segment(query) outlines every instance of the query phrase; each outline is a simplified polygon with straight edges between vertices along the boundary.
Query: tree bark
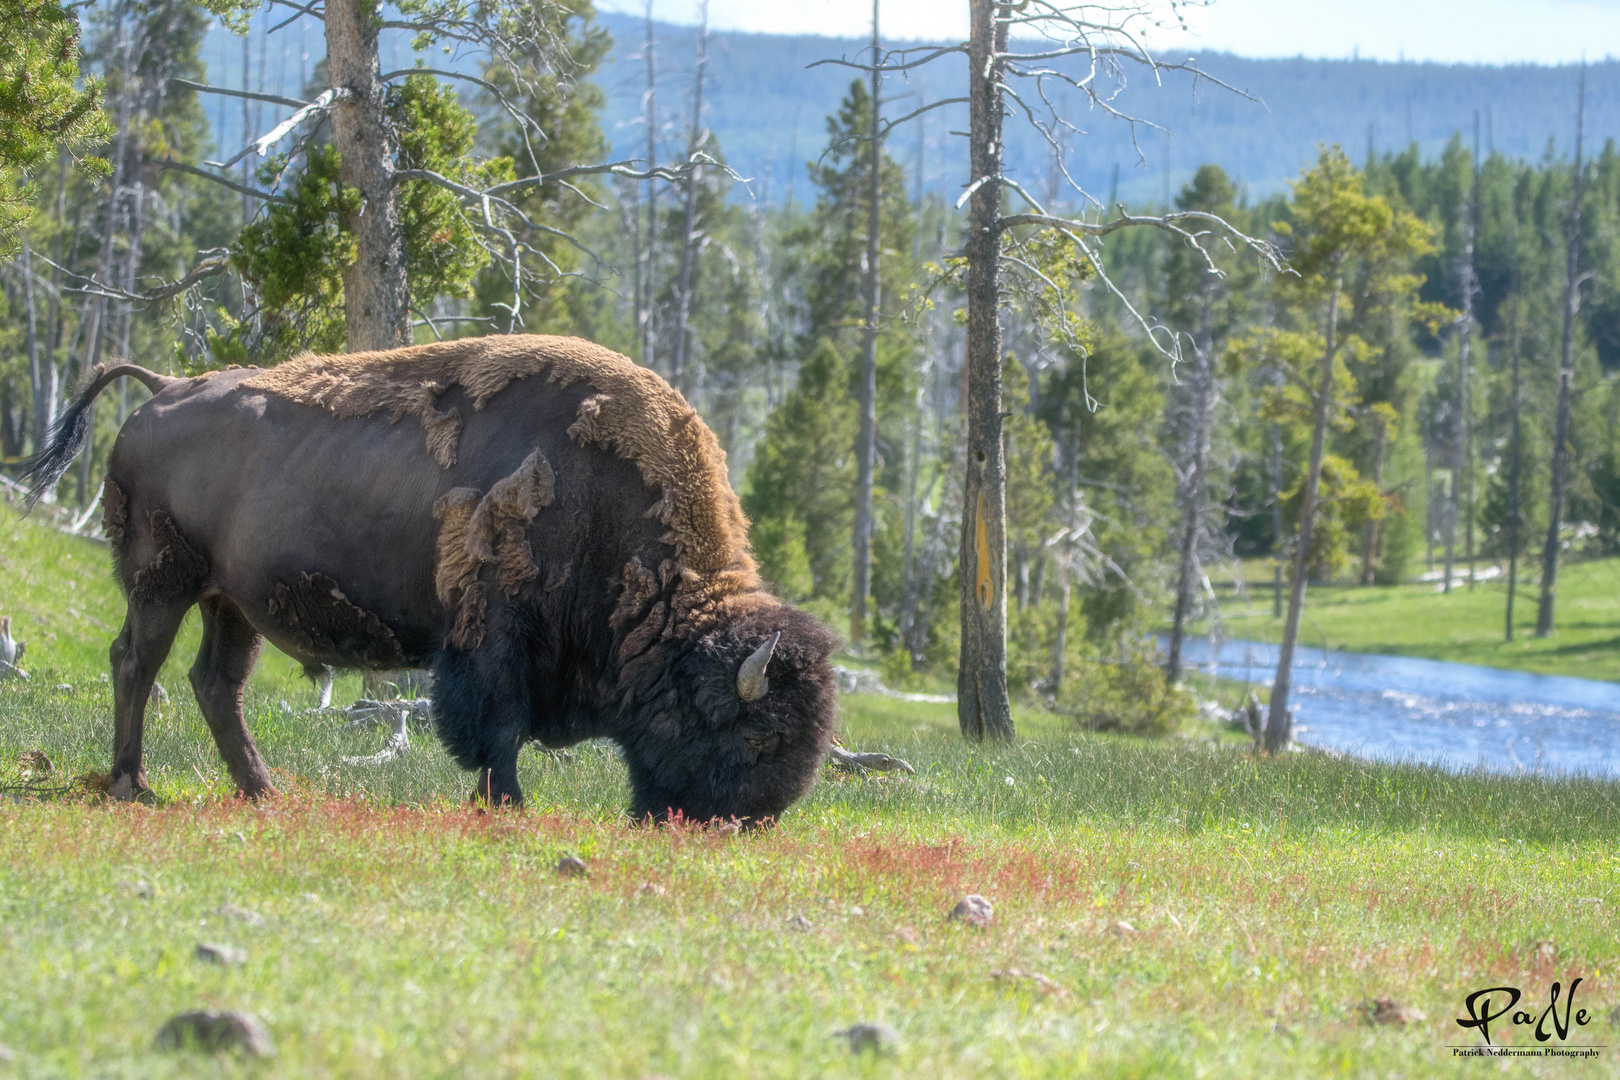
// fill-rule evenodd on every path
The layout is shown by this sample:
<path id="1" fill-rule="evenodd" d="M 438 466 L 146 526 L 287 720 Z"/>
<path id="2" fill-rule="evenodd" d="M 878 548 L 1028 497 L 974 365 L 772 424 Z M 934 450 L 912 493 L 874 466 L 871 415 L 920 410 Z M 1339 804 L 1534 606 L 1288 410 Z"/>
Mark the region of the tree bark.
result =
<path id="1" fill-rule="evenodd" d="M 879 25 L 879 0 L 873 0 L 871 92 L 872 96 L 869 141 L 868 213 L 864 296 L 865 310 L 858 398 L 857 483 L 854 530 L 850 644 L 858 646 L 863 641 L 870 589 L 871 551 L 873 531 L 873 495 L 876 439 L 876 349 L 878 333 L 879 276 L 881 209 L 881 87 Z"/>
<path id="2" fill-rule="evenodd" d="M 671 381 L 677 389 L 685 393 L 687 351 L 689 338 L 690 292 L 696 242 L 696 210 L 701 168 L 693 164 L 686 183 L 681 261 L 677 282 L 677 304 L 675 336 L 672 346 Z M 700 5 L 701 21 L 697 38 L 697 52 L 694 76 L 693 110 L 689 141 L 688 161 L 700 151 L 704 134 L 701 121 L 702 99 L 707 58 L 706 50 L 707 28 L 707 0 Z"/>
<path id="3" fill-rule="evenodd" d="M 1173 685 L 1179 681 L 1182 670 L 1182 651 L 1187 622 L 1190 618 L 1196 577 L 1198 573 L 1197 538 L 1201 516 L 1209 443 L 1209 423 L 1214 385 L 1213 359 L 1212 286 L 1207 282 L 1203 291 L 1201 325 L 1195 348 L 1195 362 L 1189 431 L 1189 463 L 1187 477 L 1180 493 L 1182 514 L 1176 603 L 1165 671 L 1166 682 Z"/>
<path id="4" fill-rule="evenodd" d="M 1381 520 L 1373 519 L 1365 524 L 1363 534 L 1363 559 L 1361 583 L 1364 587 L 1374 585 L 1378 549 L 1381 535 Z M 1373 482 L 1380 496 L 1384 495 L 1383 484 L 1384 454 L 1387 431 L 1384 419 L 1375 413 L 1372 418 L 1374 428 L 1373 467 Z"/>
<path id="5" fill-rule="evenodd" d="M 356 259 L 343 271 L 347 346 L 351 352 L 395 348 L 411 340 L 406 254 L 394 179 L 397 138 L 386 112 L 386 89 L 381 80 L 375 5 L 368 0 L 328 0 L 324 11 L 328 66 L 332 86 L 347 91 L 332 113 L 333 143 L 341 155 L 341 181 L 361 193 L 360 209 L 345 222 L 356 238 Z"/>
<path id="6" fill-rule="evenodd" d="M 1583 157 L 1585 75 L 1583 66 L 1579 84 L 1572 205 L 1568 225 L 1565 298 L 1558 398 L 1554 435 L 1548 533 L 1543 550 L 1543 569 L 1535 637 L 1548 637 L 1555 631 L 1556 582 L 1561 542 L 1562 513 L 1567 483 L 1570 400 L 1574 370 L 1573 350 L 1574 320 L 1578 305 Z"/>
<path id="7" fill-rule="evenodd" d="M 1511 643 L 1514 638 L 1514 605 L 1516 589 L 1516 574 L 1522 525 L 1520 495 L 1521 453 L 1521 394 L 1519 342 L 1519 293 L 1517 237 L 1515 222 L 1513 257 L 1513 301 L 1510 334 L 1511 395 L 1510 416 L 1511 427 L 1507 525 L 1509 534 L 1509 553 L 1507 591 L 1505 611 L 1505 641 Z"/>
<path id="8" fill-rule="evenodd" d="M 647 237 L 644 256 L 645 262 L 644 281 L 645 297 L 637 297 L 643 306 L 638 324 L 644 365 L 656 369 L 656 258 L 658 233 L 657 188 L 655 179 L 649 178 L 646 182 L 647 222 Z M 652 170 L 657 164 L 656 61 L 656 44 L 653 25 L 651 0 L 647 0 L 645 11 L 645 38 L 644 57 L 647 80 L 645 111 L 647 143 L 647 170 Z"/>
<path id="9" fill-rule="evenodd" d="M 969 234 L 965 247 L 967 264 L 966 449 L 963 520 L 960 549 L 961 637 L 958 694 L 959 723 L 964 737 L 973 741 L 1014 736 L 1006 679 L 1005 524 L 1005 467 L 1001 416 L 1002 406 L 999 249 L 1004 105 L 1003 73 L 1008 27 L 991 0 L 970 0 L 971 36 L 969 48 L 971 201 Z"/>
<path id="10" fill-rule="evenodd" d="M 1333 368 L 1337 345 L 1337 322 L 1341 283 L 1336 275 L 1329 302 L 1326 342 L 1319 386 L 1316 394 L 1312 441 L 1308 470 L 1302 495 L 1299 530 L 1293 555 L 1287 614 L 1271 696 L 1265 734 L 1265 749 L 1274 754 L 1285 748 L 1290 736 L 1291 721 L 1287 711 L 1294 649 L 1296 644 L 1306 584 L 1306 575 L 1324 451 L 1328 412 L 1333 388 Z"/>
<path id="11" fill-rule="evenodd" d="M 34 452 L 39 453 L 48 445 L 50 429 L 54 420 L 56 391 L 55 366 L 48 357 L 42 367 L 40 358 L 30 245 L 25 235 L 22 250 L 21 267 L 24 278 L 24 297 L 26 320 L 25 345 L 28 362 L 33 414 Z"/>

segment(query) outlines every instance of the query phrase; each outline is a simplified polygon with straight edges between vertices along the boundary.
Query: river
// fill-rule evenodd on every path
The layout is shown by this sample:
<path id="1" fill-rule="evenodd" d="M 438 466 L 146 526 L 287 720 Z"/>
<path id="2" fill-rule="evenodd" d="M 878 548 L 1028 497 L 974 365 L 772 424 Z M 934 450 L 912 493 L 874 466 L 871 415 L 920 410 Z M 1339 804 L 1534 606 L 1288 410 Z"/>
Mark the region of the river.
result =
<path id="1" fill-rule="evenodd" d="M 1298 708 L 1295 733 L 1301 743 L 1374 759 L 1430 763 L 1456 769 L 1481 768 L 1495 773 L 1537 772 L 1620 777 L 1620 684 L 1396 656 L 1362 654 L 1296 647 L 1292 699 Z M 1276 670 L 1277 645 L 1227 640 L 1218 654 L 1218 673 L 1224 678 L 1270 686 Z M 1212 662 L 1208 639 L 1189 639 L 1185 651 L 1187 662 L 1208 674 Z"/>

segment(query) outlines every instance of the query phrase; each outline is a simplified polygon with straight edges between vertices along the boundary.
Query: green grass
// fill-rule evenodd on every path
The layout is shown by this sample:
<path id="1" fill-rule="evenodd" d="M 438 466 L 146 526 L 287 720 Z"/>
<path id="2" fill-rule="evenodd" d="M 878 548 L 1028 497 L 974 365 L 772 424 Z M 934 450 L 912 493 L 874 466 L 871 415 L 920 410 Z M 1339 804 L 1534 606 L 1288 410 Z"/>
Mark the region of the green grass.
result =
<path id="1" fill-rule="evenodd" d="M 1450 594 L 1438 593 L 1434 583 L 1379 587 L 1343 585 L 1311 586 L 1307 591 L 1299 643 L 1313 647 L 1412 656 L 1541 673 L 1620 681 L 1620 558 L 1570 564 L 1560 569 L 1555 636 L 1534 638 L 1538 588 L 1534 581 L 1520 583 L 1515 600 L 1515 641 L 1505 642 L 1505 583 L 1499 580 L 1478 583 L 1471 591 L 1465 583 L 1455 584 Z M 1218 590 L 1226 637 L 1273 642 L 1280 640 L 1283 620 L 1272 618 L 1272 578 L 1268 564 L 1247 566 L 1247 598 L 1238 597 L 1228 583 Z"/>
<path id="2" fill-rule="evenodd" d="M 1021 712 L 1018 744 L 973 748 L 957 737 L 953 707 L 845 697 L 845 741 L 909 758 L 916 777 L 852 779 L 831 774 L 773 830 L 741 835 L 627 826 L 624 770 L 610 750 L 586 745 L 565 759 L 524 751 L 528 811 L 479 816 L 461 804 L 469 781 L 424 733 L 404 760 L 367 768 L 342 765 L 341 755 L 374 751 L 383 737 L 302 712 L 311 695 L 295 682 L 258 684 L 249 692 L 248 717 L 288 794 L 258 807 L 236 803 L 183 681 L 150 720 L 150 771 L 160 806 L 107 805 L 79 795 L 43 801 L 0 798 L 0 1042 L 16 1054 L 0 1077 L 690 1077 L 1451 1076 L 1496 1066 L 1452 1060 L 1444 1044 L 1474 1042 L 1452 1022 L 1470 990 L 1511 983 L 1544 1004 L 1550 980 L 1583 977 L 1577 1004 L 1594 1018 L 1570 1042 L 1615 1042 L 1620 785 L 1587 780 L 1461 775 L 1300 753 L 1262 762 L 1199 738 L 1148 742 L 1079 735 L 1048 714 Z M 111 715 L 98 629 L 82 647 L 59 628 L 48 678 L 0 683 L 0 785 L 21 751 L 43 748 L 68 775 L 106 768 Z M 280 1055 L 264 1063 L 151 1050 L 152 1035 L 169 1015 L 192 1008 L 248 1008 L 269 1025 Z M 892 1024 L 903 1044 L 888 1058 L 855 1057 L 830 1033 L 864 1019 Z M 1609 1050 L 1598 1062 L 1518 1060 L 1525 1075 L 1617 1075 Z M 1387 995 L 1428 1015 L 1405 1027 L 1367 1024 L 1360 1003 Z M 947 922 L 946 911 L 967 891 L 988 896 L 997 916 L 984 931 Z M 193 958 L 199 941 L 247 949 L 245 965 L 221 969 Z M 48 537 L 28 572 L 48 581 L 60 546 Z M 564 853 L 587 860 L 585 880 L 554 873 Z M 222 916 L 226 902 L 260 914 L 258 926 Z M 995 974 L 1039 973 L 1054 990 Z M 1499 1022 L 1496 1041 L 1534 1042 Z"/>

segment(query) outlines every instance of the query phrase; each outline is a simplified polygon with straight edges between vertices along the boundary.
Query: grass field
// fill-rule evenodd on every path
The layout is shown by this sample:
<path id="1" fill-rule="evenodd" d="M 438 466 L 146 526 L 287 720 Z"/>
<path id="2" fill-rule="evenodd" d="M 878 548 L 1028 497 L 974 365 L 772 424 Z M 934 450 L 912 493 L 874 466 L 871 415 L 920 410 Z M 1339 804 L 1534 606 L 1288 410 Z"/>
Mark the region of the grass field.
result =
<path id="1" fill-rule="evenodd" d="M 854 779 L 831 774 L 774 829 L 743 835 L 627 826 L 624 770 L 609 748 L 582 746 L 563 759 L 526 750 L 521 766 L 530 809 L 479 816 L 461 804 L 468 782 L 424 732 L 404 759 L 376 767 L 343 766 L 340 756 L 375 751 L 383 738 L 305 712 L 313 694 L 282 660 L 249 688 L 249 718 L 287 795 L 254 807 L 236 803 L 179 670 L 164 675 L 174 694 L 150 719 L 150 773 L 159 806 L 108 805 L 84 796 L 0 799 L 0 1033 L 2 1077 L 683 1077 L 1458 1076 L 1508 1064 L 1454 1059 L 1446 1045 L 1478 1042 L 1454 1023 L 1469 991 L 1512 984 L 1539 1016 L 1552 980 L 1582 979 L 1575 1005 L 1590 1017 L 1567 1042 L 1611 1045 L 1620 1015 L 1615 907 L 1620 904 L 1620 786 L 1596 781 L 1462 775 L 1299 753 L 1261 762 L 1202 738 L 1144 742 L 1076 734 L 1047 713 L 1021 713 L 1018 744 L 980 748 L 959 741 L 952 707 L 845 697 L 844 740 L 911 759 L 916 777 Z M 68 776 L 107 766 L 111 708 L 102 655 L 116 616 L 99 548 L 12 524 L 0 611 L 52 608 L 74 574 L 73 614 L 48 618 L 30 638 L 33 680 L 0 683 L 0 784 L 16 784 L 19 754 L 42 749 Z M 265 1021 L 280 1051 L 266 1062 L 152 1050 L 153 1035 L 171 1014 L 197 1007 L 249 1009 Z M 888 1055 L 855 1055 L 832 1033 L 862 1020 L 891 1024 L 901 1043 Z M 1613 1049 L 1595 1061 L 1520 1059 L 1510 1069 L 1525 1076 L 1620 1075 Z M 989 897 L 996 917 L 984 930 L 947 921 L 949 908 L 969 891 Z M 1366 1002 L 1386 997 L 1426 1015 L 1404 1024 L 1369 1023 Z M 245 949 L 246 962 L 223 968 L 194 958 L 202 941 Z M 1529 1029 L 1501 1019 L 1492 1040 L 1535 1046 Z M 586 878 L 558 875 L 562 855 L 585 859 Z"/>
<path id="2" fill-rule="evenodd" d="M 1560 569 L 1555 634 L 1548 638 L 1534 638 L 1538 584 L 1521 580 L 1515 601 L 1515 641 L 1505 643 L 1505 583 L 1499 579 L 1480 582 L 1471 590 L 1461 582 L 1445 595 L 1433 583 L 1367 588 L 1345 585 L 1309 587 L 1299 643 L 1313 647 L 1414 656 L 1541 673 L 1620 681 L 1620 558 L 1570 564 Z M 1228 582 L 1216 585 L 1226 637 L 1273 642 L 1280 640 L 1283 621 L 1272 617 L 1272 578 L 1269 566 L 1258 561 L 1246 566 L 1247 596 L 1239 596 Z"/>

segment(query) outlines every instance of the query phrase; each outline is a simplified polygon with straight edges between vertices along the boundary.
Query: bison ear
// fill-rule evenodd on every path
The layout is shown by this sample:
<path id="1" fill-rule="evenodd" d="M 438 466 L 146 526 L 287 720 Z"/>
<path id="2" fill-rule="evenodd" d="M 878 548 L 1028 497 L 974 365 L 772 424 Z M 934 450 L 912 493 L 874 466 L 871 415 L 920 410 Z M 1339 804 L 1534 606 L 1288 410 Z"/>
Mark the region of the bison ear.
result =
<path id="1" fill-rule="evenodd" d="M 756 701 L 765 695 L 768 689 L 768 680 L 766 676 L 767 665 L 781 636 L 781 631 L 777 631 L 743 662 L 737 675 L 737 688 L 739 696 L 744 702 Z"/>

